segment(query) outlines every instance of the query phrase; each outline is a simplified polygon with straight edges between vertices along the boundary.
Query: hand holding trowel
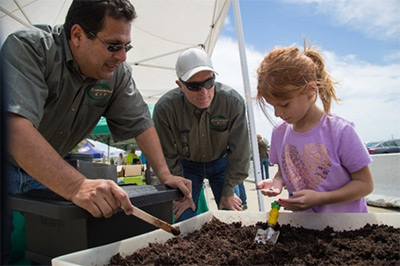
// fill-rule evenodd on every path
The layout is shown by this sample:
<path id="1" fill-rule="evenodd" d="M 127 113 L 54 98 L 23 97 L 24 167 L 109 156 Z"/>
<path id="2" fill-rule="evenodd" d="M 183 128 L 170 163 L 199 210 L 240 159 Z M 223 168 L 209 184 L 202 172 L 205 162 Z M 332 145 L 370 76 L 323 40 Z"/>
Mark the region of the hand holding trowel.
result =
<path id="1" fill-rule="evenodd" d="M 269 241 L 273 243 L 274 244 L 276 243 L 279 236 L 280 231 L 275 231 L 275 227 L 279 216 L 279 212 L 280 206 L 277 201 L 274 201 L 271 205 L 271 209 L 269 213 L 269 216 L 267 224 L 267 228 L 266 230 L 260 229 L 259 228 L 256 234 L 255 241 L 259 243 L 265 244 Z"/>

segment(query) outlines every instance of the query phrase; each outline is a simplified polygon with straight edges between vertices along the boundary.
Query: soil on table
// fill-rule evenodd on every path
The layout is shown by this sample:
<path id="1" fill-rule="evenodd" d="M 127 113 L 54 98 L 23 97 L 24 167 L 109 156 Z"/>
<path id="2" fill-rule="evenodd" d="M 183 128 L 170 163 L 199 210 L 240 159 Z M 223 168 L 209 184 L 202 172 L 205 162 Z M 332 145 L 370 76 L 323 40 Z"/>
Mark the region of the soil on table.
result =
<path id="1" fill-rule="evenodd" d="M 165 244 L 152 243 L 130 255 L 123 257 L 118 253 L 111 258 L 110 265 L 400 265 L 400 229 L 385 225 L 366 225 L 362 228 L 356 230 L 336 232 L 330 227 L 320 230 L 315 230 L 277 224 L 276 230 L 280 231 L 278 242 L 274 245 L 270 243 L 264 244 L 255 243 L 254 239 L 258 229 L 266 229 L 266 223 L 258 223 L 254 225 L 244 226 L 239 222 L 227 224 L 214 218 L 199 229 L 183 237 L 176 237 L 169 239 Z"/>

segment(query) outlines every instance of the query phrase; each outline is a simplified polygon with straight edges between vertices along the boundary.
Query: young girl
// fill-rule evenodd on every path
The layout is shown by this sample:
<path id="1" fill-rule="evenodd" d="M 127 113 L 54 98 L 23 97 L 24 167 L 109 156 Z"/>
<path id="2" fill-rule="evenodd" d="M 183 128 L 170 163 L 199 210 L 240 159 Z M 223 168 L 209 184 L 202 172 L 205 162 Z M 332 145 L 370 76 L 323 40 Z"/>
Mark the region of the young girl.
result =
<path id="1" fill-rule="evenodd" d="M 326 71 L 324 62 L 320 54 L 312 47 L 304 48 L 304 53 L 295 47 L 273 49 L 263 60 L 258 70 L 258 88 L 257 100 L 267 117 L 271 121 L 266 109 L 269 105 L 273 107 L 275 116 L 281 118 L 282 122 L 274 128 L 271 139 L 270 162 L 278 165 L 278 170 L 274 179 L 261 181 L 257 186 L 265 196 L 275 196 L 282 193 L 282 189 L 285 185 L 291 197 L 279 199 L 278 203 L 288 210 L 314 212 L 367 212 L 367 206 L 364 197 L 373 191 L 373 181 L 368 165 L 372 161 L 364 145 L 356 133 L 353 123 L 330 113 L 332 99 L 338 102 L 334 87 L 334 82 Z M 317 106 L 316 101 L 319 96 L 322 103 L 323 110 Z"/>

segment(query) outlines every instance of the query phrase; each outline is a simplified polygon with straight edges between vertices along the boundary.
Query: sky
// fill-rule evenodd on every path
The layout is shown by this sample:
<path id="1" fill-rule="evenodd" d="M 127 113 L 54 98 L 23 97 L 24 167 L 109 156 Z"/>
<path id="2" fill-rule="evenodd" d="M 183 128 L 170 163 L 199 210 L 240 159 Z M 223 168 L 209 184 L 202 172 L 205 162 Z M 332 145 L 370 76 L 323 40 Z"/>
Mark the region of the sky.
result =
<path id="1" fill-rule="evenodd" d="M 303 36 L 310 42 L 320 47 L 328 70 L 332 77 L 340 83 L 336 88 L 337 94 L 342 101 L 340 105 L 333 103 L 332 112 L 354 122 L 358 133 L 363 142 L 400 138 L 400 117 L 399 113 L 400 93 L 400 0 L 239 0 L 251 90 L 251 95 L 247 101 L 252 103 L 256 127 L 252 135 L 260 134 L 269 141 L 273 127 L 251 98 L 256 96 L 256 71 L 264 56 L 276 46 L 288 46 L 295 45 L 302 49 Z M 214 66 L 218 73 L 217 80 L 230 85 L 245 97 L 235 22 L 232 5 L 212 55 Z"/>
<path id="2" fill-rule="evenodd" d="M 319 47 L 326 64 L 327 71 L 339 84 L 336 88 L 337 94 L 341 101 L 340 105 L 333 102 L 331 112 L 353 122 L 360 137 L 363 142 L 400 138 L 400 0 L 247 0 L 239 0 L 251 91 L 251 97 L 256 97 L 256 71 L 264 56 L 275 47 L 295 45 L 303 49 L 303 35 L 307 41 Z M 234 16 L 231 7 L 212 55 L 214 67 L 218 73 L 217 80 L 227 84 L 234 88 L 245 97 Z M 261 111 L 257 104 L 252 101 L 256 128 L 254 134 L 260 134 L 269 141 L 273 127 Z"/>

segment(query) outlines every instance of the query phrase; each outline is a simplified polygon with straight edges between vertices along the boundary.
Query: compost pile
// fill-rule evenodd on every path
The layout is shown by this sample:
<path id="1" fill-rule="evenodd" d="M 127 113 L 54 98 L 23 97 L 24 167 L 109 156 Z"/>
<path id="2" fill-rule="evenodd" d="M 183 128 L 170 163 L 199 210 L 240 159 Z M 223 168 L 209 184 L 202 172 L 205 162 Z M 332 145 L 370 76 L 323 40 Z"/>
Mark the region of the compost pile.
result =
<path id="1" fill-rule="evenodd" d="M 255 243 L 254 238 L 259 228 L 266 229 L 266 223 L 259 223 L 249 226 L 244 226 L 239 222 L 228 224 L 214 218 L 199 229 L 183 237 L 176 237 L 169 239 L 165 244 L 152 243 L 130 255 L 123 257 L 118 253 L 111 258 L 110 265 L 400 265 L 400 229 L 385 225 L 366 225 L 362 228 L 350 231 L 336 232 L 330 227 L 326 227 L 323 231 L 277 224 L 280 234 L 278 241 L 275 245 L 268 243 L 266 245 Z"/>

